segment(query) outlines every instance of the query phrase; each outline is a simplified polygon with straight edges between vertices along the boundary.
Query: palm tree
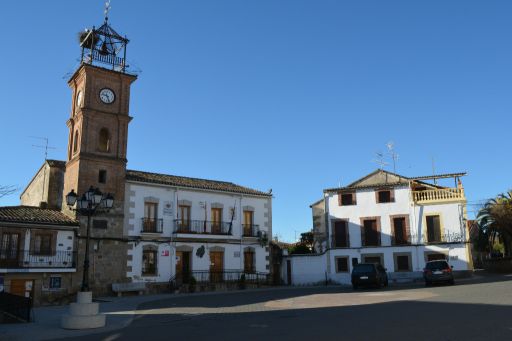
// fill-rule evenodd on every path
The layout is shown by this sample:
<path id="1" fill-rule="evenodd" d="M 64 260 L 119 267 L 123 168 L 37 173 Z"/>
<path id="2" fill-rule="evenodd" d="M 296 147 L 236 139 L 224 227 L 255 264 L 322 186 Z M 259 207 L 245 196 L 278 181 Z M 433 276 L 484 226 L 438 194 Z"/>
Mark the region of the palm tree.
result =
<path id="1" fill-rule="evenodd" d="M 511 190 L 497 196 L 497 197 L 486 202 L 483 208 L 478 213 L 476 218 L 481 234 L 487 237 L 489 244 L 489 250 L 491 250 L 496 238 L 500 238 L 504 245 L 505 249 L 505 255 L 510 256 L 512 249 L 512 190 Z"/>

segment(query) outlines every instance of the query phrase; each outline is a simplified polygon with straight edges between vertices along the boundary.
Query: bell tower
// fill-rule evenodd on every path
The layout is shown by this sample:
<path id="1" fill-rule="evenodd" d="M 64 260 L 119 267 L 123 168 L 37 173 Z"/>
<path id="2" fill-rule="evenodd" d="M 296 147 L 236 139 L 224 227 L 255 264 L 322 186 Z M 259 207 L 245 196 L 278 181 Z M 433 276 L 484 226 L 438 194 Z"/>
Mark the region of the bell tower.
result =
<path id="1" fill-rule="evenodd" d="M 96 284 L 96 293 L 105 292 L 111 283 L 122 281 L 126 276 L 126 243 L 122 241 L 124 234 L 125 173 L 126 175 L 128 126 L 132 118 L 129 114 L 130 87 L 137 77 L 127 72 L 126 55 L 127 38 L 120 35 L 109 25 L 107 14 L 107 7 L 104 23 L 98 28 L 89 29 L 80 34 L 81 58 L 80 65 L 68 81 L 72 93 L 71 110 L 67 125 L 69 129 L 66 168 L 64 177 L 63 198 L 72 190 L 79 194 L 85 193 L 91 186 L 99 188 L 101 192 L 113 194 L 115 206 L 109 212 L 95 216 L 91 230 L 92 241 L 96 241 L 94 255 L 95 269 L 90 281 Z M 68 209 L 64 201 L 62 208 L 65 213 L 75 217 L 75 212 Z M 83 253 L 84 241 L 79 239 L 79 258 Z M 80 235 L 85 236 L 85 221 L 81 221 Z"/>

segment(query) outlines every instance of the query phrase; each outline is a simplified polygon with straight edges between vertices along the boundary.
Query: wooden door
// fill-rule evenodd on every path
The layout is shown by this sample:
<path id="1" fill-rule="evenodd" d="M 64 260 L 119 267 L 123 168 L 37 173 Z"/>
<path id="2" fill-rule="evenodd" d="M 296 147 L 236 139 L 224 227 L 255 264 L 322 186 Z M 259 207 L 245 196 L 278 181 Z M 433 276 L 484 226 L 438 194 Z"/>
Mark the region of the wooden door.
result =
<path id="1" fill-rule="evenodd" d="M 334 227 L 335 247 L 348 247 L 348 222 L 346 221 L 341 220 L 339 221 L 335 221 L 334 223 Z"/>
<path id="2" fill-rule="evenodd" d="M 0 247 L 0 266 L 7 267 L 18 267 L 18 264 L 21 257 L 19 248 L 20 240 L 20 234 L 18 233 L 7 232 L 2 235 Z"/>
<path id="3" fill-rule="evenodd" d="M 223 278 L 223 271 L 224 267 L 223 264 L 224 256 L 224 252 L 220 251 L 214 251 L 210 252 L 210 281 L 213 282 L 221 282 Z"/>
<path id="4" fill-rule="evenodd" d="M 433 216 L 428 216 L 426 217 L 427 229 L 427 234 L 428 242 L 441 242 L 441 230 L 440 219 L 439 215 L 431 215 Z"/>
<path id="5" fill-rule="evenodd" d="M 255 253 L 252 251 L 245 251 L 244 254 L 244 272 L 247 273 L 254 273 L 255 271 Z"/>
<path id="6" fill-rule="evenodd" d="M 221 229 L 222 221 L 222 209 L 220 208 L 212 208 L 211 211 L 211 233 L 214 234 L 220 234 L 222 233 Z"/>
<path id="7" fill-rule="evenodd" d="M 10 289 L 10 293 L 16 295 L 26 297 L 33 297 L 33 289 L 34 291 L 33 285 L 34 281 L 32 280 L 20 279 L 13 279 L 11 280 Z"/>
<path id="8" fill-rule="evenodd" d="M 393 224 L 394 234 L 393 239 L 394 243 L 393 244 L 397 245 L 406 244 L 408 239 L 406 231 L 406 224 L 405 219 L 404 217 L 400 217 L 398 218 L 394 218 L 393 220 Z"/>
<path id="9" fill-rule="evenodd" d="M 181 281 L 183 283 L 188 283 L 188 282 L 190 275 L 190 252 L 186 252 L 178 251 L 176 253 L 177 260 L 176 263 L 176 277 L 177 281 Z"/>

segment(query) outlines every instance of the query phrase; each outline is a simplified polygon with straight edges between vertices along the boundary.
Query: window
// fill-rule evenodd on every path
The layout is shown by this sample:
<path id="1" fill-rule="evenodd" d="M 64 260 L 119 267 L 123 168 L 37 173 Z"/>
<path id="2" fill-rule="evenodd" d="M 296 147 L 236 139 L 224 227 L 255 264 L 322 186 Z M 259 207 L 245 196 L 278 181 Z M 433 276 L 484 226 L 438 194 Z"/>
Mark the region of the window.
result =
<path id="1" fill-rule="evenodd" d="M 93 221 L 93 228 L 102 229 L 106 229 L 108 228 L 108 224 L 107 220 L 101 219 L 96 219 L 94 220 Z"/>
<path id="2" fill-rule="evenodd" d="M 254 273 L 255 271 L 255 254 L 253 250 L 252 249 L 248 249 L 244 251 L 244 272 L 247 273 Z"/>
<path id="3" fill-rule="evenodd" d="M 385 203 L 394 202 L 394 199 L 393 194 L 391 190 L 381 190 L 377 192 L 377 203 Z"/>
<path id="4" fill-rule="evenodd" d="M 334 222 L 333 226 L 334 230 L 334 247 L 349 247 L 349 238 L 348 225 L 348 221 L 344 220 L 338 220 Z"/>
<path id="5" fill-rule="evenodd" d="M 412 271 L 411 264 L 411 254 L 409 253 L 395 253 L 393 254 L 394 258 L 395 271 L 400 272 L 407 272 Z"/>
<path id="6" fill-rule="evenodd" d="M 380 246 L 380 227 L 379 220 L 375 219 L 363 219 L 361 228 L 362 232 L 362 246 Z"/>
<path id="7" fill-rule="evenodd" d="M 107 171 L 105 170 L 99 170 L 98 182 L 103 184 L 107 183 L 106 182 Z"/>
<path id="8" fill-rule="evenodd" d="M 441 230 L 440 217 L 441 216 L 437 215 L 426 216 L 427 234 L 427 240 L 429 243 L 434 242 L 441 242 Z"/>
<path id="9" fill-rule="evenodd" d="M 79 135 L 78 129 L 75 133 L 73 144 L 73 153 L 75 153 L 78 151 Z"/>
<path id="10" fill-rule="evenodd" d="M 447 258 L 445 254 L 441 253 L 434 252 L 430 252 L 425 254 L 426 258 L 426 261 L 441 260 L 446 260 Z"/>
<path id="11" fill-rule="evenodd" d="M 33 238 L 32 243 L 32 254 L 37 255 L 52 255 L 52 234 L 48 233 L 37 233 L 31 238 Z"/>
<path id="12" fill-rule="evenodd" d="M 188 205 L 179 205 L 178 210 L 179 219 L 178 220 L 178 228 L 182 230 L 189 230 L 190 228 L 190 206 Z"/>
<path id="13" fill-rule="evenodd" d="M 7 264 L 9 260 L 16 261 L 20 255 L 19 255 L 20 233 L 15 233 L 7 232 L 2 234 L 2 237 L 0 246 L 0 264 L 5 263 L 1 261 L 5 261 Z"/>
<path id="14" fill-rule="evenodd" d="M 253 231 L 253 211 L 244 211 L 244 216 L 243 235 L 246 236 L 256 236 L 256 231 Z"/>
<path id="15" fill-rule="evenodd" d="M 158 204 L 153 202 L 145 202 L 144 207 L 143 232 L 156 232 L 157 228 L 157 220 Z"/>
<path id="16" fill-rule="evenodd" d="M 356 196 L 355 192 L 351 192 L 353 193 L 340 193 L 338 194 L 339 200 L 339 206 L 343 206 L 356 205 L 355 194 Z"/>
<path id="17" fill-rule="evenodd" d="M 157 273 L 157 252 L 156 247 L 152 246 L 144 246 L 143 252 L 142 263 L 142 275 L 145 276 L 155 276 Z"/>
<path id="18" fill-rule="evenodd" d="M 376 264 L 383 265 L 383 254 L 365 254 L 367 255 L 362 255 L 362 262 L 365 263 L 371 263 Z"/>
<path id="19" fill-rule="evenodd" d="M 50 278 L 49 285 L 49 289 L 61 289 L 62 285 L 62 277 L 60 276 L 51 276 Z"/>
<path id="20" fill-rule="evenodd" d="M 110 147 L 110 136 L 109 132 L 106 128 L 102 128 L 99 133 L 99 140 L 98 149 L 103 152 L 108 152 Z"/>
<path id="21" fill-rule="evenodd" d="M 392 217 L 392 245 L 400 245 L 409 244 L 408 218 L 406 215 L 401 217 Z"/>
<path id="22" fill-rule="evenodd" d="M 344 272 L 349 272 L 348 257 L 336 257 L 336 271 L 337 273 Z"/>

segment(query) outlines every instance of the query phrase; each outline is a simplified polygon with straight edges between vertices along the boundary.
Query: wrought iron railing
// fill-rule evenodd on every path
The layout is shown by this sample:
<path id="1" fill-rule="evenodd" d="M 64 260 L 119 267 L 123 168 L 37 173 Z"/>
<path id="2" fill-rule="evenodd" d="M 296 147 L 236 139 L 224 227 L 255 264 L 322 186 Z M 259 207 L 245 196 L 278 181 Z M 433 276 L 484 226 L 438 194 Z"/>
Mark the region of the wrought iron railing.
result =
<path id="1" fill-rule="evenodd" d="M 258 237 L 260 236 L 260 232 L 259 225 L 251 224 L 243 224 L 242 227 L 242 235 L 245 237 Z"/>
<path id="2" fill-rule="evenodd" d="M 175 288 L 183 284 L 189 284 L 193 282 L 200 284 L 229 283 L 242 282 L 260 285 L 270 284 L 271 277 L 270 274 L 261 272 L 247 272 L 243 270 L 223 270 L 219 271 L 199 270 L 178 274 L 172 277 L 170 280 L 171 287 Z"/>
<path id="3" fill-rule="evenodd" d="M 163 219 L 146 218 L 142 218 L 142 223 L 141 228 L 142 226 L 141 232 L 144 233 L 162 233 L 163 231 Z"/>
<path id="4" fill-rule="evenodd" d="M 174 228 L 173 232 L 176 233 L 206 234 L 221 235 L 232 235 L 233 226 L 234 224 L 227 222 L 210 221 L 202 220 L 187 220 L 179 219 L 174 221 Z"/>
<path id="5" fill-rule="evenodd" d="M 8 250 L 0 249 L 0 268 L 76 268 L 76 251 L 57 251 L 40 254 L 36 253 L 32 250 Z"/>

